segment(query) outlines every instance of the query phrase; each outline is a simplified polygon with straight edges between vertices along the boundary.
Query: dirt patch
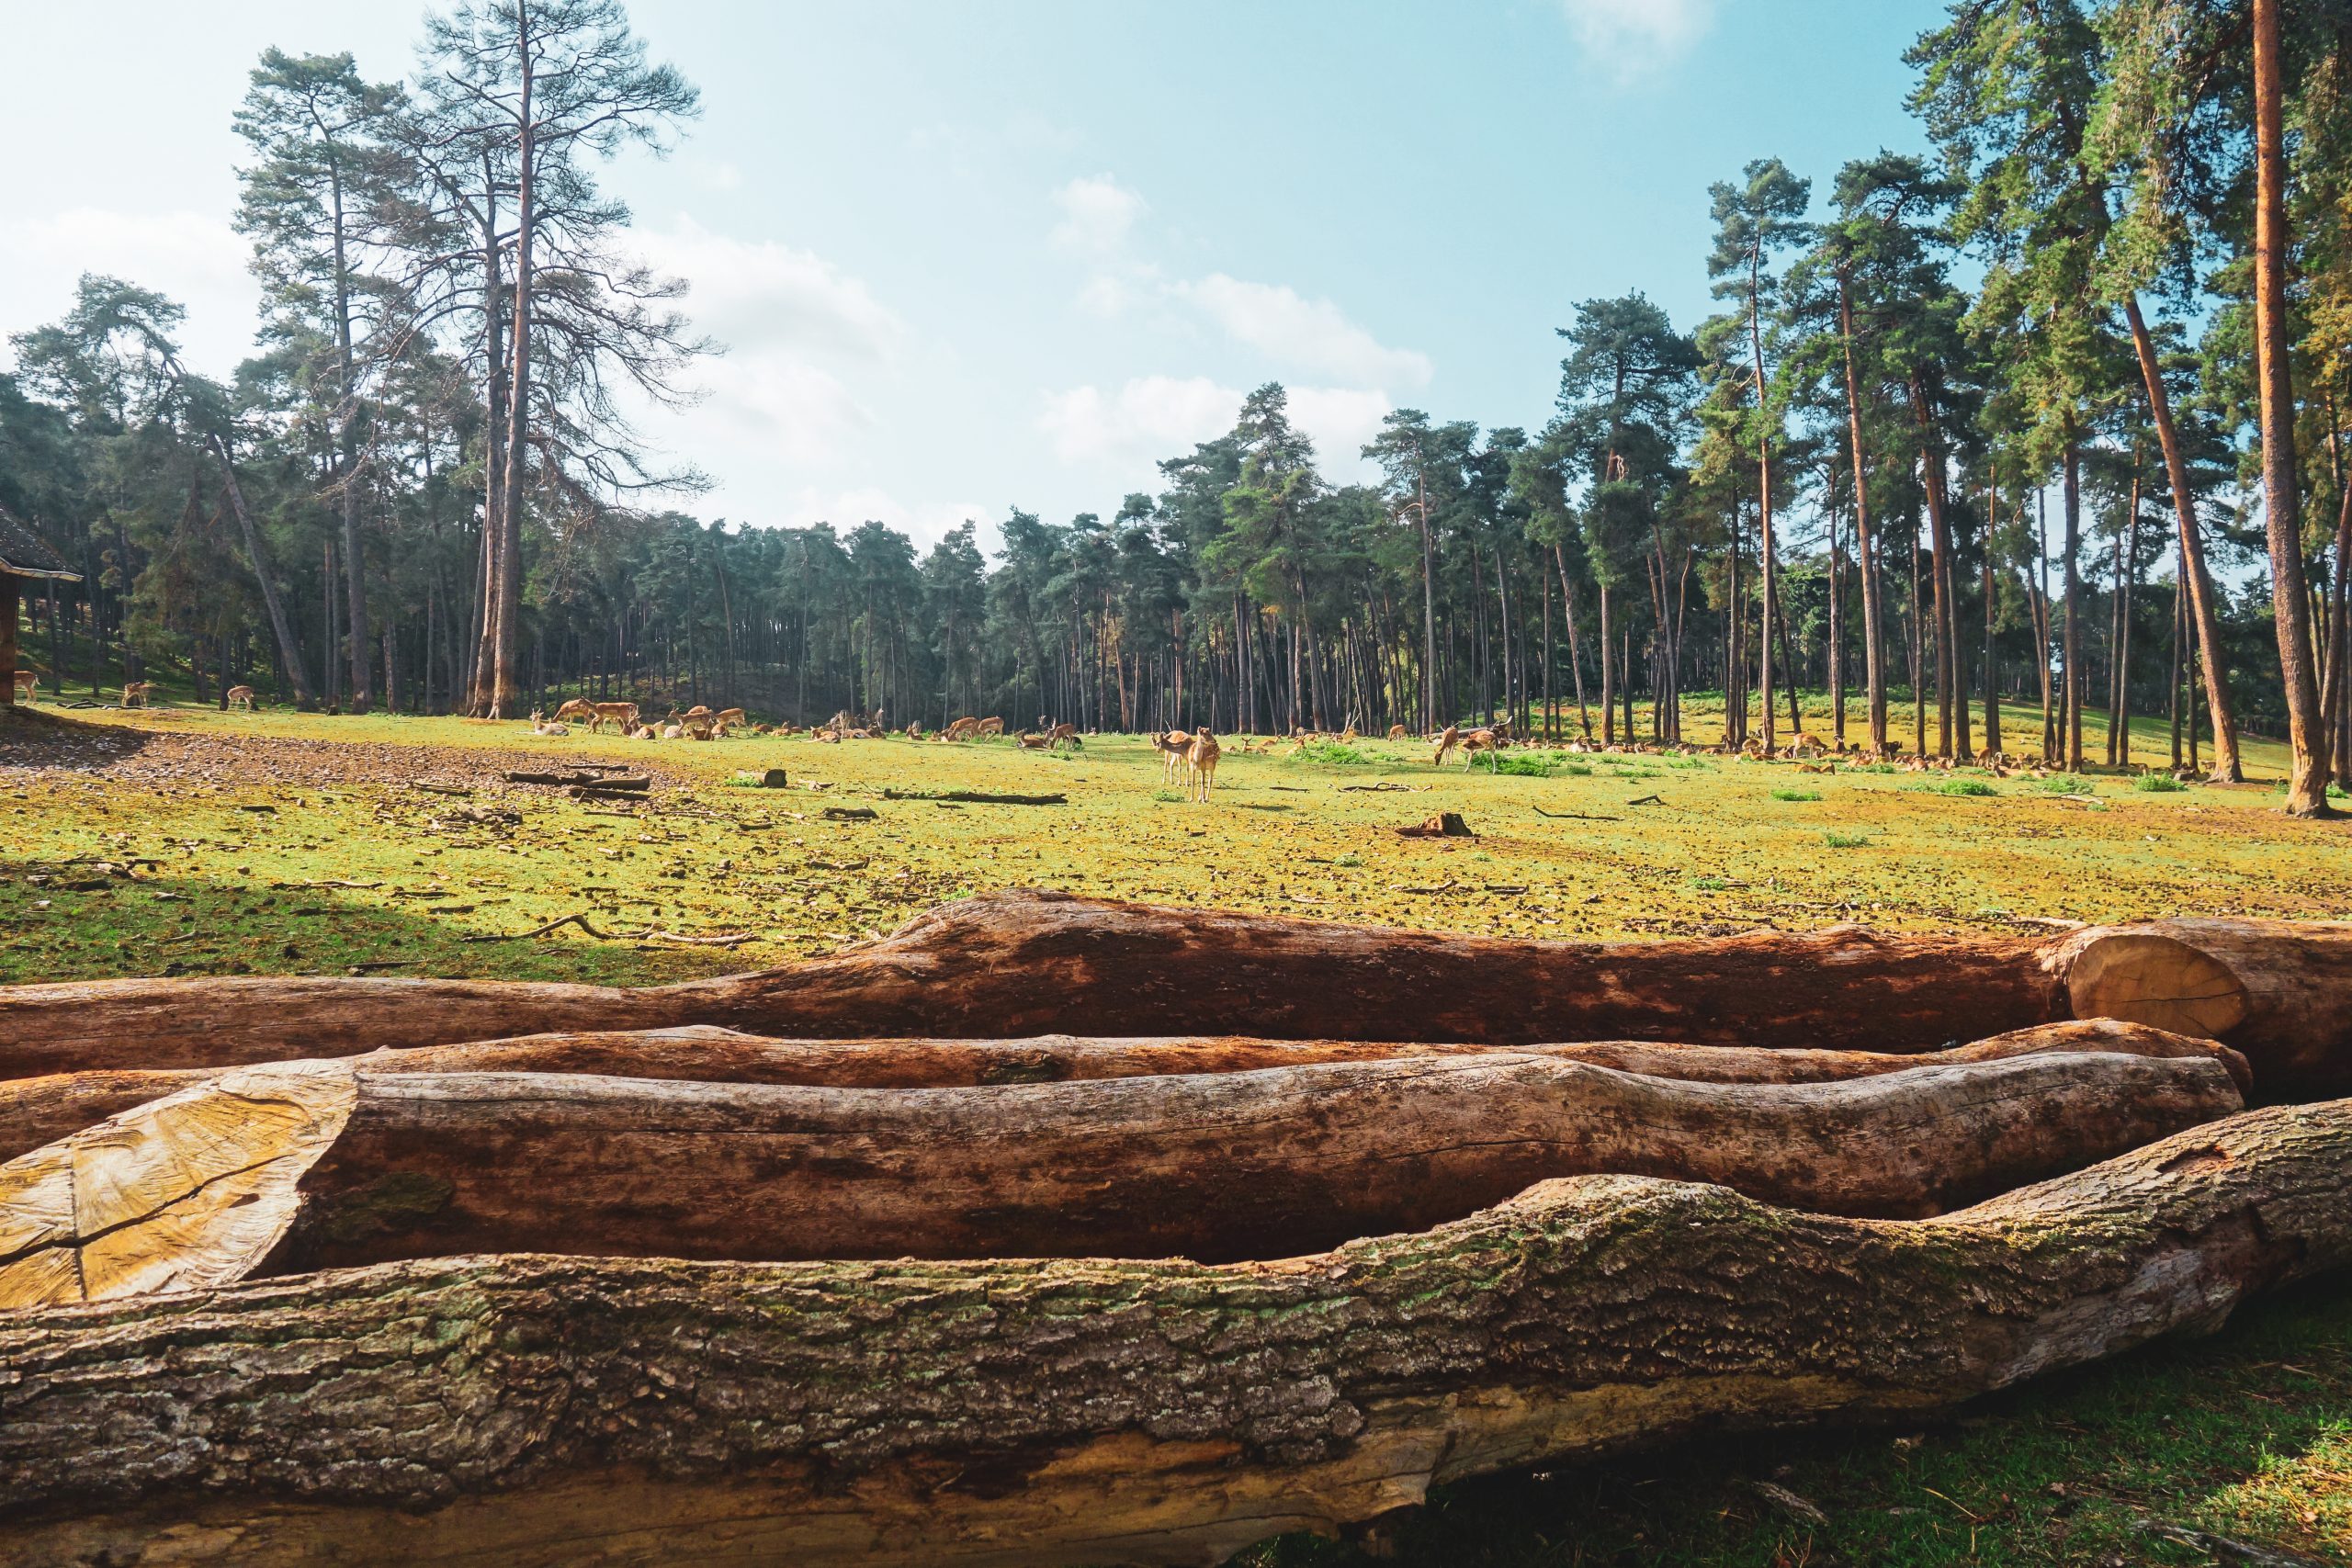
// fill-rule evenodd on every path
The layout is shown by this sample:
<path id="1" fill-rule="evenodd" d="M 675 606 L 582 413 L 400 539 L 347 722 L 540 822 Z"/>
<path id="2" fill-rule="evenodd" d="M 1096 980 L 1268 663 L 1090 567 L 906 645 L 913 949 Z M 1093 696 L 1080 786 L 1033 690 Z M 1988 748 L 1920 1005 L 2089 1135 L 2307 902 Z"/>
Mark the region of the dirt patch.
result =
<path id="1" fill-rule="evenodd" d="M 0 780 L 59 773 L 92 774 L 127 783 L 211 784 L 249 788 L 257 785 L 395 784 L 416 780 L 452 784 L 497 783 L 506 770 L 530 766 L 530 758 L 513 750 L 396 743 L 350 742 L 139 729 L 119 724 L 92 725 L 43 715 L 0 721 Z M 635 755 L 582 753 L 579 761 L 616 762 L 673 787 L 686 782 Z"/>

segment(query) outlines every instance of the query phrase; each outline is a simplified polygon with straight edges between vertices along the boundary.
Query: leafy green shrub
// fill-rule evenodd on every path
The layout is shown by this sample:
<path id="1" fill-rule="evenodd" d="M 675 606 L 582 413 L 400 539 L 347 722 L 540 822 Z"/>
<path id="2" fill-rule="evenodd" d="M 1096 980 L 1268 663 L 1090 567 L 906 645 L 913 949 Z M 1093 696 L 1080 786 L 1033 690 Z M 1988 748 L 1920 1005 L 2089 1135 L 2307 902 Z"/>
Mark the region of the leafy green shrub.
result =
<path id="1" fill-rule="evenodd" d="M 2089 795 L 2094 793 L 2094 784 L 2087 778 L 2073 774 L 2057 774 L 2041 781 L 2041 787 L 2050 793 L 2071 795 Z"/>
<path id="2" fill-rule="evenodd" d="M 2184 791 L 2188 786 L 2172 775 L 2160 773 L 2147 773 L 2140 775 L 2133 780 L 2133 789 L 2146 793 L 2171 793 Z"/>
<path id="3" fill-rule="evenodd" d="M 1371 761 L 1364 752 L 1351 745 L 1337 741 L 1321 741 L 1309 744 L 1295 754 L 1301 761 L 1337 765 L 1359 764 Z"/>
<path id="4" fill-rule="evenodd" d="M 1184 795 L 1177 791 L 1166 788 L 1160 788 L 1154 791 L 1150 798 L 1157 802 L 1172 803 L 1180 803 L 1186 799 Z"/>
<path id="5" fill-rule="evenodd" d="M 1335 858 L 1334 864 L 1343 867 L 1361 867 L 1364 863 L 1361 855 L 1353 852 L 1345 852 Z"/>
<path id="6" fill-rule="evenodd" d="M 1982 780 L 1963 778 L 1951 778 L 1935 782 L 1927 786 L 1931 792 L 1952 796 L 1988 797 L 1998 794 L 1992 784 Z"/>
<path id="7" fill-rule="evenodd" d="M 1724 878 L 1705 875 L 1695 880 L 1692 885 L 1693 890 L 1706 892 L 1716 892 L 1727 890 L 1729 884 Z"/>
<path id="8" fill-rule="evenodd" d="M 1883 774 L 1891 774 L 1899 771 L 1894 764 L 1882 761 L 1856 764 L 1847 770 L 1851 773 Z"/>
<path id="9" fill-rule="evenodd" d="M 1510 774 L 1547 778 L 1564 765 L 1564 760 L 1556 754 L 1525 753 L 1507 755 L 1498 752 L 1489 754 L 1490 771 L 1498 774 Z"/>
<path id="10" fill-rule="evenodd" d="M 1871 841 L 1866 834 L 1828 831 L 1824 834 L 1824 840 L 1827 847 L 1839 849 L 1867 847 Z"/>
<path id="11" fill-rule="evenodd" d="M 1785 802 L 1819 802 L 1823 797 L 1818 791 L 1785 787 L 1773 789 L 1770 793 L 1773 799 Z"/>

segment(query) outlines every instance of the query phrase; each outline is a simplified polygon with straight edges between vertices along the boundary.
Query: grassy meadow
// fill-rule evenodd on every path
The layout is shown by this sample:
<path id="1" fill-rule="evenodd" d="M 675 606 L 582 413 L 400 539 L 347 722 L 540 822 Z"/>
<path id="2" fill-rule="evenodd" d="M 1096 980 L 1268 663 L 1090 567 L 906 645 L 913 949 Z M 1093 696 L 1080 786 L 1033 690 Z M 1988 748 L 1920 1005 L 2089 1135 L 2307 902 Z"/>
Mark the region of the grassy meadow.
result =
<path id="1" fill-rule="evenodd" d="M 420 717 L 56 710 L 0 725 L 0 983 L 155 974 L 362 973 L 650 982 L 786 962 L 881 932 L 938 901 L 1005 886 L 1497 934 L 1617 939 L 1863 922 L 1891 929 L 1983 929 L 2199 913 L 2352 918 L 2352 825 L 2291 823 L 2277 809 L 2281 750 L 2254 743 L 2245 786 L 2152 788 L 2122 773 L 2073 779 L 1756 762 L 1717 756 L 1581 756 L 1534 749 L 1438 772 L 1424 743 L 1246 747 L 1231 739 L 1211 804 L 1182 800 L 1147 739 L 1091 736 L 1075 754 L 1026 753 L 1007 740 L 962 745 L 746 737 L 707 744 L 532 736 L 527 725 Z M 1259 1568 L 1399 1561 L 1430 1564 L 2204 1563 L 2222 1559 L 2198 1530 L 2322 1562 L 2352 1562 L 2352 1304 L 2339 1281 L 2260 1303 L 2216 1338 L 2157 1348 L 2012 1393 L 1952 1421 L 1904 1430 L 1682 1445 L 1648 1457 L 1457 1485 L 1372 1543 L 1285 1540 L 1246 1555 Z M 497 775 L 575 761 L 622 762 L 656 779 L 643 807 L 578 801 Z M 1060 806 L 956 805 L 887 796 L 888 791 L 1063 792 Z M 1403 840 L 1391 829 L 1445 810 L 1464 814 L 1476 840 Z M 2134 732 L 2136 762 L 2167 761 L 2162 727 Z M 520 935 L 572 913 L 587 919 L 538 939 Z M 732 947 L 680 943 L 656 934 L 745 939 Z M 828 820 L 828 807 L 871 807 L 873 819 Z M 779 767 L 788 788 L 744 787 Z"/>

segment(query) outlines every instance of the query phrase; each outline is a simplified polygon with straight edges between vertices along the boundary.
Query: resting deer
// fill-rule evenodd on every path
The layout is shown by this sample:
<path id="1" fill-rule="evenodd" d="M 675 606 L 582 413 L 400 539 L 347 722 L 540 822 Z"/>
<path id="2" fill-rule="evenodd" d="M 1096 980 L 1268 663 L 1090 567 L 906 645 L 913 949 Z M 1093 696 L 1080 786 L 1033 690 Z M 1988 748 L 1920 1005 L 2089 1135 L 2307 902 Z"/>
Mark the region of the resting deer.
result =
<path id="1" fill-rule="evenodd" d="M 230 709 L 240 709 L 249 712 L 255 710 L 256 695 L 254 689 L 249 684 L 239 684 L 229 689 L 225 694 L 225 705 Z"/>
<path id="2" fill-rule="evenodd" d="M 1016 737 L 1018 745 L 1024 750 L 1047 750 L 1051 743 L 1049 736 L 1023 733 Z"/>
<path id="3" fill-rule="evenodd" d="M 122 689 L 122 706 L 127 709 L 135 706 L 143 708 L 149 705 L 149 697 L 157 688 L 157 682 L 133 682 L 126 683 Z"/>
<path id="4" fill-rule="evenodd" d="M 1187 748 L 1187 798 L 1195 798 L 1204 803 L 1208 802 L 1222 750 L 1206 726 L 1201 726 Z"/>
<path id="5" fill-rule="evenodd" d="M 569 737 L 571 733 L 570 727 L 560 719 L 552 721 L 544 720 L 539 710 L 534 709 L 530 716 L 533 734 L 540 736 Z"/>

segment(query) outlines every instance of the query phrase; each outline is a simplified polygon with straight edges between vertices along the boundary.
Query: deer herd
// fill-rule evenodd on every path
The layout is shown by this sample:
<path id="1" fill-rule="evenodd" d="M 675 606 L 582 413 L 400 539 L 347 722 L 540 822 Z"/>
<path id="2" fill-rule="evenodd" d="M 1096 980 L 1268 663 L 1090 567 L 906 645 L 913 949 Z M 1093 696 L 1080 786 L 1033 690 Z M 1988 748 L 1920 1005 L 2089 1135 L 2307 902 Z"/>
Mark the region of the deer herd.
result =
<path id="1" fill-rule="evenodd" d="M 866 714 L 846 709 L 804 732 L 797 725 L 752 723 L 742 707 L 671 709 L 661 722 L 652 722 L 640 704 L 571 698 L 561 703 L 550 717 L 536 708 L 528 718 L 534 736 L 570 736 L 574 722 L 585 723 L 589 732 L 645 740 L 715 740 L 738 731 L 763 736 L 789 737 L 803 734 L 821 744 L 892 736 L 882 707 Z M 1987 768 L 1997 777 L 2018 771 L 2042 772 L 2033 759 L 1993 752 L 1958 760 L 1926 757 L 1889 748 L 1882 754 L 1801 733 L 1769 752 L 1755 739 L 1738 750 L 1748 760 L 1793 761 L 1808 772 L 1831 772 L 1840 761 L 1894 763 L 1915 772 L 1948 772 L 1963 762 Z M 1162 759 L 1162 786 L 1172 786 L 1182 774 L 1187 800 L 1207 802 L 1213 793 L 1218 763 L 1226 750 L 1205 725 L 1194 730 L 1170 729 L 1148 737 Z M 1450 724 L 1426 739 L 1435 746 L 1430 765 L 1442 768 L 1458 753 L 1466 771 L 1481 752 L 1493 756 L 1515 742 L 1511 725 L 1506 721 L 1476 726 Z M 926 736 L 920 721 L 895 732 L 908 739 L 960 744 L 1007 735 L 1001 716 L 966 716 Z M 1286 744 L 1294 756 L 1323 744 L 1351 745 L 1361 738 L 1352 719 L 1338 733 L 1296 728 L 1286 738 L 1241 739 L 1234 749 L 1261 755 Z M 1040 716 L 1035 727 L 1011 737 L 1023 751 L 1082 750 L 1085 742 L 1076 725 Z M 1642 753 L 1703 750 L 1689 744 L 1576 740 L 1564 743 L 1569 752 Z M 133 680 L 121 687 L 123 708 L 146 708 L 159 684 Z M 13 671 L 15 698 L 22 704 L 37 700 L 40 674 L 34 668 Z M 258 701 L 254 686 L 237 683 L 223 693 L 223 708 L 253 713 Z M 1414 732 L 1399 723 L 1386 728 L 1387 740 L 1410 743 Z"/>

